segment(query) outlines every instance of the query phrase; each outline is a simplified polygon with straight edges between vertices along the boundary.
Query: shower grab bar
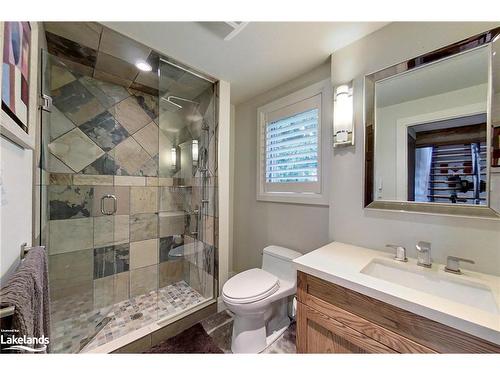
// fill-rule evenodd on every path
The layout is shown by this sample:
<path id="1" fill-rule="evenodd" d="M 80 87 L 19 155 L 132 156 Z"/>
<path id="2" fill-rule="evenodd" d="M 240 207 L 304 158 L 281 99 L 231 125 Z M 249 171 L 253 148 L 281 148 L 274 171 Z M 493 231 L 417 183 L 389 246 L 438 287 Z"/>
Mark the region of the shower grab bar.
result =
<path id="1" fill-rule="evenodd" d="M 117 199 L 115 195 L 109 194 L 105 194 L 107 195 L 103 195 L 101 199 L 101 213 L 104 215 L 113 215 L 117 210 Z M 106 199 L 112 199 L 113 201 L 113 211 L 106 211 L 104 207 L 105 198 Z"/>

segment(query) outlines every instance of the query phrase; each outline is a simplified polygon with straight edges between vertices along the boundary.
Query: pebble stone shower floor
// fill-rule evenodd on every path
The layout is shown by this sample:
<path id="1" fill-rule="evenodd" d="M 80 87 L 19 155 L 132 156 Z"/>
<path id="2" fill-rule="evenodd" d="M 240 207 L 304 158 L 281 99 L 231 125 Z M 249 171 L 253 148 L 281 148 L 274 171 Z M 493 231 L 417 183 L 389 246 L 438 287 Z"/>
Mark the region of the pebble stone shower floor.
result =
<path id="1" fill-rule="evenodd" d="M 114 305 L 108 313 L 103 309 L 83 312 L 81 306 L 85 306 L 85 298 L 93 298 L 90 294 L 86 296 L 78 295 L 78 300 L 67 298 L 60 302 L 52 305 L 53 319 L 51 338 L 51 352 L 56 353 L 75 353 L 92 349 L 112 341 L 117 338 L 156 321 L 181 312 L 207 300 L 202 295 L 192 288 L 184 280 L 148 293 L 131 298 Z M 100 324 L 105 326 L 93 336 L 88 337 L 89 331 L 89 325 L 95 326 Z M 63 311 L 67 314 L 69 308 L 71 312 L 71 318 L 63 319 L 57 319 L 57 311 Z"/>

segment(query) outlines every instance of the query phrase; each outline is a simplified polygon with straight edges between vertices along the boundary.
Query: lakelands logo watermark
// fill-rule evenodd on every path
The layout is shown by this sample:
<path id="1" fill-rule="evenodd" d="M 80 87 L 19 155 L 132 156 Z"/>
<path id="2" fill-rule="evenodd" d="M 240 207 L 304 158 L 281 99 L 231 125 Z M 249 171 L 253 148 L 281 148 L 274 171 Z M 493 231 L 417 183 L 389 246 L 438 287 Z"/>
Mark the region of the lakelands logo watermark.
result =
<path id="1" fill-rule="evenodd" d="M 0 343 L 2 347 L 2 351 L 23 351 L 35 353 L 38 352 L 45 352 L 49 343 L 49 338 L 43 335 L 40 337 L 30 337 L 25 335 L 21 336 L 16 336 L 17 330 L 2 330 L 0 336 Z"/>

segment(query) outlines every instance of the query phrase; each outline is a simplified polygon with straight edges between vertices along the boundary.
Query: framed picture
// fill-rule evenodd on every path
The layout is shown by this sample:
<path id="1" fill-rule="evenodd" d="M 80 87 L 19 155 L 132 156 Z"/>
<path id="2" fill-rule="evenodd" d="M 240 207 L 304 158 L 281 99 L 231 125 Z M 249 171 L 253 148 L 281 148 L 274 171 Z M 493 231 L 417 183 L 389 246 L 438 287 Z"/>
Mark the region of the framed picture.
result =
<path id="1" fill-rule="evenodd" d="M 37 41 L 38 35 L 37 23 L 12 21 L 0 22 L 0 56 L 1 60 L 0 91 L 1 106 L 0 115 L 0 130 L 1 134 L 24 148 L 34 148 L 34 137 L 36 125 L 37 99 L 36 91 L 38 87 L 37 80 L 37 59 L 38 55 L 32 43 Z"/>

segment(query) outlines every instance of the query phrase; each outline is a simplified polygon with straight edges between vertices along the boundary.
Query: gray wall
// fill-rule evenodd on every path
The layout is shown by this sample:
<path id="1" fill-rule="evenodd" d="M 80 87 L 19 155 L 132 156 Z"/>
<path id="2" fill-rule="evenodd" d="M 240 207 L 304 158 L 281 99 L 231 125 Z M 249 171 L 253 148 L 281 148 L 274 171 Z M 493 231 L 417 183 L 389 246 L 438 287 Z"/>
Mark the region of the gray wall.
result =
<path id="1" fill-rule="evenodd" d="M 415 56 L 441 47 L 494 27 L 498 27 L 500 23 L 393 23 L 358 41 L 332 54 L 332 78 L 334 85 L 346 82 L 354 79 L 354 91 L 356 134 L 356 147 L 343 150 L 335 150 L 331 167 L 332 182 L 330 212 L 330 239 L 362 246 L 385 250 L 384 245 L 388 243 L 402 244 L 408 248 L 410 256 L 415 257 L 414 245 L 419 240 L 427 240 L 433 242 L 432 254 L 435 261 L 444 262 L 447 255 L 452 254 L 474 259 L 477 265 L 463 268 L 469 268 L 488 273 L 500 274 L 500 221 L 466 218 L 385 212 L 363 210 L 363 155 L 362 106 L 363 76 L 367 74 Z"/>
<path id="2" fill-rule="evenodd" d="M 318 206 L 262 202 L 256 200 L 256 166 L 257 134 L 257 108 L 274 100 L 327 78 L 330 76 L 330 61 L 297 78 L 236 106 L 235 115 L 234 211 L 233 271 L 238 272 L 254 267 L 260 267 L 262 249 L 266 246 L 272 244 L 288 247 L 304 253 L 320 247 L 328 242 L 328 206 Z"/>

